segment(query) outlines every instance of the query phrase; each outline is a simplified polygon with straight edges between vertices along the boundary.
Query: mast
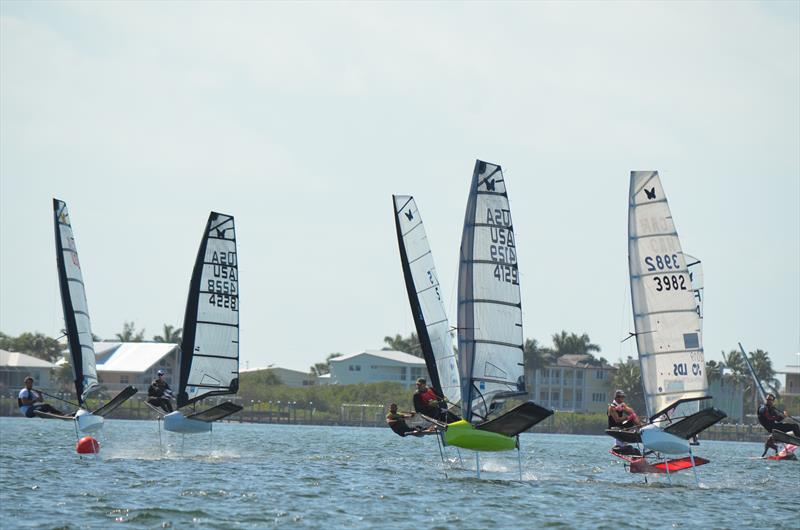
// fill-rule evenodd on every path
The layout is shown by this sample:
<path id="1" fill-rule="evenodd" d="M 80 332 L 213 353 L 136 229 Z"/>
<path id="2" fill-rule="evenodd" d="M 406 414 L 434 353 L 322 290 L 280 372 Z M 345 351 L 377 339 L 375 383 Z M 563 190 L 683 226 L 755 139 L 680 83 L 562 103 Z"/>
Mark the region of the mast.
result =
<path id="1" fill-rule="evenodd" d="M 402 195 L 393 195 L 393 206 L 400 257 L 408 296 L 417 333 L 429 376 L 431 388 L 440 396 L 444 396 L 451 405 L 460 405 L 461 395 L 461 384 L 459 376 L 457 358 L 453 346 L 449 323 L 441 296 L 440 286 L 431 251 L 420 213 L 413 197 Z"/>
<path id="2" fill-rule="evenodd" d="M 96 369 L 96 362 L 84 283 L 66 202 L 53 198 L 56 256 L 60 291 L 68 344 L 74 376 L 74 381 L 78 403 L 82 406 L 89 395 L 99 387 Z"/>
<path id="3" fill-rule="evenodd" d="M 177 404 L 182 407 L 208 396 L 234 394 L 238 391 L 239 363 L 239 305 L 238 264 L 234 220 L 233 216 L 211 212 L 201 241 L 191 279 L 184 321 L 181 347 Z"/>
<path id="4" fill-rule="evenodd" d="M 633 315 L 648 417 L 663 411 L 680 400 L 692 400 L 708 396 L 700 316 L 690 275 L 659 176 L 657 171 L 631 171 L 629 196 L 629 267 Z"/>
<path id="5" fill-rule="evenodd" d="M 524 394 L 522 314 L 518 266 L 514 231 L 504 178 L 501 166 L 477 160 L 475 165 L 465 214 L 460 253 L 458 299 L 458 332 L 459 358 L 462 374 L 463 413 L 468 422 L 474 416 L 483 419 L 496 410 L 507 397 Z"/>

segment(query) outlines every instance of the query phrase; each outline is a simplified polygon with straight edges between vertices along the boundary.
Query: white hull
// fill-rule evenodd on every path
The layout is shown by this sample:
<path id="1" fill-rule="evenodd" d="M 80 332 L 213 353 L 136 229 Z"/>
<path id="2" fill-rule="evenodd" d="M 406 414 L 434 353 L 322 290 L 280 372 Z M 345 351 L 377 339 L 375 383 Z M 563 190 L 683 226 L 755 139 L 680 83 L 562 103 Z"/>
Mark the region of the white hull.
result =
<path id="1" fill-rule="evenodd" d="M 665 454 L 686 454 L 690 452 L 689 441 L 666 432 L 654 426 L 642 428 L 641 433 L 642 442 L 645 448 Z"/>
<path id="2" fill-rule="evenodd" d="M 74 419 L 80 432 L 91 433 L 101 430 L 104 424 L 104 418 L 101 416 L 97 416 L 84 409 L 81 409 L 76 412 Z"/>
<path id="3" fill-rule="evenodd" d="M 212 424 L 208 422 L 200 421 L 186 418 L 180 411 L 175 411 L 164 416 L 164 427 L 167 431 L 185 434 L 191 434 L 209 432 L 212 430 Z"/>

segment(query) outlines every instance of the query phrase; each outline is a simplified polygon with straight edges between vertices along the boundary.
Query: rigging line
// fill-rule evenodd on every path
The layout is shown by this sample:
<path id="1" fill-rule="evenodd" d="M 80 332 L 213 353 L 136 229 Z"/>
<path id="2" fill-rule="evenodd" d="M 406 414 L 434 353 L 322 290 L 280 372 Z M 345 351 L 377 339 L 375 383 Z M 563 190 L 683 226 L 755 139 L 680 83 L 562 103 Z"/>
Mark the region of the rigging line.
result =
<path id="1" fill-rule="evenodd" d="M 78 404 L 73 402 L 47 393 L 38 389 L 32 389 L 36 392 L 46 396 L 66 403 L 79 408 L 83 408 Z"/>

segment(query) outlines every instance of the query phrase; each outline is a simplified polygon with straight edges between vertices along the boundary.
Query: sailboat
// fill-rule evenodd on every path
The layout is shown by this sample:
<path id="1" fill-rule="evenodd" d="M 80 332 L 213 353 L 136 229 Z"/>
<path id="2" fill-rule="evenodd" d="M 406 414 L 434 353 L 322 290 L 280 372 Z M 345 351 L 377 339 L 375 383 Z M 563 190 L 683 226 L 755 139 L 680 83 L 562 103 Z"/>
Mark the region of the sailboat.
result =
<path id="1" fill-rule="evenodd" d="M 505 184 L 500 166 L 477 160 L 473 173 L 463 229 L 460 257 L 458 301 L 458 358 L 453 355 L 448 325 L 429 246 L 415 202 L 409 196 L 394 196 L 394 207 L 399 248 L 410 304 L 434 391 L 445 398 L 451 411 L 458 411 L 461 418 L 442 425 L 441 436 L 445 444 L 475 451 L 501 451 L 519 449 L 518 435 L 554 413 L 528 400 L 503 414 L 498 414 L 509 398 L 518 398 L 526 394 L 523 371 L 523 346 L 519 281 L 515 239 Z"/>
<path id="2" fill-rule="evenodd" d="M 184 413 L 181 409 L 212 396 L 229 395 L 238 393 L 239 375 L 239 300 L 238 263 L 234 217 L 212 211 L 208 219 L 198 252 L 191 279 L 184 320 L 182 341 L 180 346 L 177 403 L 179 410 L 167 414 L 163 417 L 165 430 L 184 434 L 210 432 L 213 423 L 241 410 L 241 406 L 228 401 L 199 412 Z"/>
<path id="3" fill-rule="evenodd" d="M 796 436 L 800 430 L 800 424 L 797 430 L 795 430 L 794 435 L 788 434 L 776 429 L 769 432 L 776 444 L 780 444 L 784 447 L 777 446 L 776 454 L 765 458 L 769 460 L 797 460 L 796 452 L 800 449 L 800 436 Z M 767 403 L 767 395 L 761 382 L 745 350 L 740 342 L 738 345 L 742 356 L 754 381 L 757 390 L 762 403 Z"/>
<path id="4" fill-rule="evenodd" d="M 89 433 L 100 430 L 104 422 L 104 418 L 137 392 L 136 387 L 128 386 L 103 406 L 92 412 L 87 407 L 86 402 L 89 397 L 100 389 L 97 373 L 92 331 L 81 268 L 66 202 L 53 198 L 56 254 L 59 283 L 71 364 L 73 370 L 78 409 L 74 414 L 62 416 L 40 412 L 34 413 L 42 417 L 74 420 L 78 430 Z"/>
<path id="5" fill-rule="evenodd" d="M 696 280 L 692 281 L 688 264 L 699 260 L 689 260 L 683 252 L 659 175 L 657 171 L 632 171 L 629 194 L 629 271 L 634 322 L 648 421 L 644 427 L 624 430 L 608 429 L 607 433 L 623 443 L 640 443 L 643 447 L 642 456 L 624 455 L 612 450 L 612 454 L 628 461 L 630 472 L 668 473 L 709 463 L 706 459 L 695 457 L 692 448 L 699 433 L 726 417 L 725 413 L 712 407 L 700 409 L 700 402 L 709 399 L 702 340 L 701 276 L 693 269 Z M 670 459 L 663 455 L 689 455 Z"/>

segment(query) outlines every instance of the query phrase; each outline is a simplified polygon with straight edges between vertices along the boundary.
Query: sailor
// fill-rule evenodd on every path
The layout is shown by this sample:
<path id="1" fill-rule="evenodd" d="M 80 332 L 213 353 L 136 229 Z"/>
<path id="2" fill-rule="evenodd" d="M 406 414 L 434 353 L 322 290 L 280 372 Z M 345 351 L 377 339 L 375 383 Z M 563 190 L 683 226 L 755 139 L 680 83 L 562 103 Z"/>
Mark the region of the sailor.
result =
<path id="1" fill-rule="evenodd" d="M 406 423 L 405 419 L 415 416 L 415 412 L 407 413 L 398 413 L 396 402 L 390 405 L 390 410 L 386 417 L 386 422 L 395 433 L 403 437 L 410 435 L 421 435 L 423 430 L 420 426 L 411 427 Z"/>
<path id="2" fill-rule="evenodd" d="M 775 398 L 774 394 L 770 393 L 766 395 L 766 402 L 760 406 L 757 413 L 759 423 L 769 432 L 776 430 L 786 433 L 793 432 L 795 436 L 800 436 L 800 426 L 796 424 L 783 422 L 786 416 L 788 415 L 786 411 L 781 412 L 776 409 L 774 405 Z"/>
<path id="3" fill-rule="evenodd" d="M 427 387 L 426 379 L 420 377 L 416 382 L 417 390 L 413 397 L 414 408 L 416 412 L 437 420 L 442 419 L 445 411 L 442 410 L 441 403 L 442 399 L 431 388 Z"/>
<path id="4" fill-rule="evenodd" d="M 35 412 L 43 412 L 62 416 L 66 414 L 48 404 L 43 402 L 42 394 L 33 389 L 33 384 L 34 380 L 31 376 L 27 376 L 24 380 L 25 387 L 20 392 L 18 398 L 18 405 L 21 413 L 26 417 L 31 418 L 35 416 Z"/>
<path id="5" fill-rule="evenodd" d="M 147 403 L 162 409 L 167 413 L 174 412 L 170 401 L 173 396 L 172 391 L 167 383 L 164 379 L 165 370 L 159 369 L 157 373 L 157 378 L 153 381 L 148 390 L 148 396 Z"/>
<path id="6" fill-rule="evenodd" d="M 609 404 L 607 413 L 608 417 L 608 427 L 624 429 L 636 426 L 640 426 L 641 424 L 634 410 L 630 406 L 625 403 L 625 394 L 622 389 L 616 390 L 614 400 Z"/>

